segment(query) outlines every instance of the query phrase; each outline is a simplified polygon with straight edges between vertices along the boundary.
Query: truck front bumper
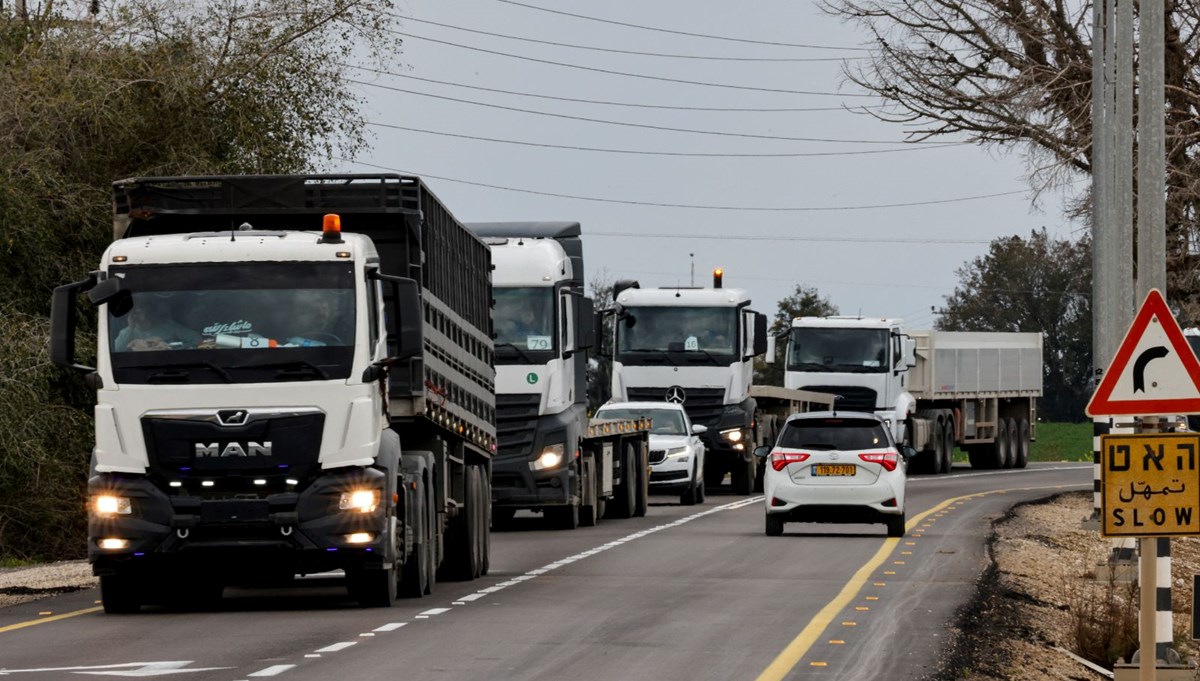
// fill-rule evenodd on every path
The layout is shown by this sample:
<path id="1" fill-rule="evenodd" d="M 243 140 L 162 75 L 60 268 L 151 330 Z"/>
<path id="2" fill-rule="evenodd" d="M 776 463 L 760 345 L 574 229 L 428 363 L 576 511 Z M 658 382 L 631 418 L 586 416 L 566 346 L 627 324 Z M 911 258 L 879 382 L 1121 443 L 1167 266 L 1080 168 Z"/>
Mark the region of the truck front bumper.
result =
<path id="1" fill-rule="evenodd" d="M 492 506 L 517 509 L 534 509 L 578 503 L 577 489 L 578 483 L 575 468 L 568 464 L 552 470 L 531 471 L 527 458 L 501 460 L 493 458 L 492 483 Z"/>
<path id="2" fill-rule="evenodd" d="M 317 573 L 337 569 L 383 567 L 393 533 L 388 531 L 391 522 L 382 503 L 369 512 L 338 510 L 341 493 L 349 489 L 376 486 L 383 491 L 383 472 L 369 468 L 321 475 L 300 491 L 263 495 L 259 498 L 207 498 L 169 494 L 146 477 L 101 474 L 89 480 L 89 495 L 106 494 L 130 499 L 130 513 L 101 516 L 89 508 L 88 525 L 88 558 L 96 575 L 145 570 L 170 562 L 225 580 L 264 575 Z"/>

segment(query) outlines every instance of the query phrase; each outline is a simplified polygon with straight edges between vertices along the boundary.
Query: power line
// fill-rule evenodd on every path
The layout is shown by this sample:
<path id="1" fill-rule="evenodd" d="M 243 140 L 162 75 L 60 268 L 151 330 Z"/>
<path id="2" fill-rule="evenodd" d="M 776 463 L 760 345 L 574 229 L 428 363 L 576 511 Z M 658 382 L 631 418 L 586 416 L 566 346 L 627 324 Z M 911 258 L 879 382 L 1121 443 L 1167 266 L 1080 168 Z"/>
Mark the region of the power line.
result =
<path id="1" fill-rule="evenodd" d="M 502 94 L 567 102 L 638 108 L 691 111 L 734 112 L 778 112 L 783 113 L 806 112 L 846 111 L 852 110 L 845 106 L 819 107 L 767 107 L 745 108 L 677 106 L 621 102 L 564 97 L 508 90 L 444 81 L 348 64 L 342 65 L 366 72 L 448 86 Z M 883 109 L 882 105 L 854 106 L 853 110 Z"/>
<path id="2" fill-rule="evenodd" d="M 862 59 L 865 57 L 822 57 L 800 58 L 756 57 L 727 57 L 649 52 L 581 45 L 551 41 L 474 29 L 396 14 L 390 14 L 389 16 L 408 21 L 436 26 L 481 35 L 537 44 L 608 53 L 666 58 L 716 61 L 749 62 L 830 62 Z"/>
<path id="3" fill-rule="evenodd" d="M 814 142 L 848 144 L 898 144 L 897 140 L 873 140 L 779 136 L 704 130 L 625 122 L 540 111 L 481 102 L 465 99 L 428 93 L 347 78 L 347 82 L 399 92 L 449 101 L 509 111 L 578 121 L 661 131 L 741 138 L 783 141 Z M 908 142 L 904 144 L 931 146 L 944 146 L 946 143 L 932 142 Z M 969 144 L 965 142 L 958 144 Z"/>
<path id="4" fill-rule="evenodd" d="M 477 52 L 555 66 L 611 75 L 665 82 L 749 91 L 820 96 L 875 98 L 873 94 L 854 94 L 818 91 L 807 91 L 767 88 L 720 83 L 715 83 L 672 78 L 619 71 L 559 62 L 481 48 L 390 29 L 384 29 L 387 33 Z"/>
<path id="5" fill-rule="evenodd" d="M 492 189 L 558 198 L 606 203 L 655 207 L 732 211 L 779 212 L 833 212 L 912 207 L 956 203 L 1024 194 L 1027 190 L 1014 191 L 937 200 L 856 206 L 791 207 L 731 206 L 666 203 L 564 194 L 495 185 L 395 168 L 332 156 L 332 160 L 351 163 L 381 170 Z"/>
<path id="6" fill-rule="evenodd" d="M 510 0 L 496 0 L 500 2 L 543 12 L 561 15 L 584 20 L 664 33 L 742 43 L 799 48 L 856 51 L 868 51 L 868 48 L 827 46 L 778 42 L 736 38 L 723 36 L 688 32 L 623 22 L 561 11 Z"/>
<path id="7" fill-rule="evenodd" d="M 772 241 L 825 243 L 906 244 L 988 244 L 991 240 L 981 239 L 912 238 L 844 237 L 777 235 L 773 236 L 761 235 L 716 235 L 697 233 L 608 232 L 604 231 L 588 231 L 588 236 L 655 238 L 673 239 L 680 238 L 707 240 L 753 241 Z M 821 209 L 815 208 L 807 210 L 843 210 L 838 208 Z M 922 204 L 897 204 L 901 205 L 924 205 Z"/>
<path id="8" fill-rule="evenodd" d="M 828 152 L 768 153 L 727 153 L 655 151 L 588 147 L 572 145 L 562 145 L 478 136 L 425 129 L 370 121 L 366 121 L 367 125 L 390 129 L 463 139 L 496 143 L 554 149 L 619 154 L 679 157 L 748 158 L 778 158 L 801 157 L 843 156 L 909 152 L 951 147 L 961 148 L 961 144 L 926 145 L 918 147 L 912 146 L 892 149 Z"/>

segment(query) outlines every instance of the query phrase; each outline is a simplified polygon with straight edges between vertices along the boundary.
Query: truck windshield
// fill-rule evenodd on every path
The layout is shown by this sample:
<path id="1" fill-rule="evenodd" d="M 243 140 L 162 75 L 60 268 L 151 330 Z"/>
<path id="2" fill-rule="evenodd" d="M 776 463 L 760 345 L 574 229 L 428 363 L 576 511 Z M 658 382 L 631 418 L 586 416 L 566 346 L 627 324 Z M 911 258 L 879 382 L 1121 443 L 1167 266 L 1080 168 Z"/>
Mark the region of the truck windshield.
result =
<path id="1" fill-rule="evenodd" d="M 885 329 L 805 327 L 791 329 L 786 370 L 802 372 L 882 373 L 890 369 L 888 361 L 889 332 Z"/>
<path id="2" fill-rule="evenodd" d="M 109 275 L 121 277 L 132 294 L 133 309 L 121 317 L 108 317 L 108 341 L 115 377 L 119 383 L 230 383 L 343 378 L 349 377 L 355 342 L 354 268 L 348 263 L 292 263 L 230 263 L 113 268 Z"/>
<path id="3" fill-rule="evenodd" d="M 596 420 L 619 420 L 652 419 L 652 427 L 649 433 L 668 435 L 687 435 L 684 425 L 683 414 L 679 411 L 663 409 L 645 409 L 614 408 L 599 410 L 596 415 Z"/>
<path id="4" fill-rule="evenodd" d="M 714 364 L 730 362 L 738 347 L 737 310 L 731 307 L 710 308 L 698 307 L 626 307 L 627 316 L 617 325 L 619 359 L 626 363 L 641 353 L 661 356 L 667 353 L 689 353 L 701 362 Z"/>
<path id="5" fill-rule="evenodd" d="M 502 364 L 506 360 L 519 360 L 522 353 L 527 357 L 530 351 L 553 351 L 556 347 L 555 338 L 554 289 L 550 287 L 498 287 L 492 290 L 495 303 L 493 314 L 497 358 Z M 540 359 L 535 363 L 542 363 L 546 359 Z"/>

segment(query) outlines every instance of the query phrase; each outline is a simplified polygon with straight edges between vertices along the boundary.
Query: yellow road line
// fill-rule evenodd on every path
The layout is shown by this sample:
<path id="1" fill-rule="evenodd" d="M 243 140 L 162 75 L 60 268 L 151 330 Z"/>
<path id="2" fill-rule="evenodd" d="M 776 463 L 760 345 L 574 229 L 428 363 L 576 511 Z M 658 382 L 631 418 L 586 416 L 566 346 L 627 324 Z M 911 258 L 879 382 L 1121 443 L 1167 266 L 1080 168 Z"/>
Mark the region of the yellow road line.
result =
<path id="1" fill-rule="evenodd" d="M 869 575 L 884 563 L 900 542 L 900 538 L 887 538 L 874 556 L 860 567 L 832 601 L 823 607 L 809 623 L 788 645 L 756 679 L 756 681 L 781 681 L 791 672 L 838 614 L 852 601 L 866 584 Z M 1010 490 L 992 490 L 948 499 L 909 520 L 905 526 L 910 530 L 918 525 L 927 517 L 957 502 L 993 494 L 1002 493 Z M 1041 489 L 1061 489 L 1079 485 L 1054 485 L 1052 486 L 1022 488 L 1013 491 L 1025 491 Z"/>
<path id="2" fill-rule="evenodd" d="M 28 627 L 69 618 L 101 611 L 103 607 L 92 607 L 62 614 L 14 624 L 0 627 L 0 633 L 4 633 Z"/>

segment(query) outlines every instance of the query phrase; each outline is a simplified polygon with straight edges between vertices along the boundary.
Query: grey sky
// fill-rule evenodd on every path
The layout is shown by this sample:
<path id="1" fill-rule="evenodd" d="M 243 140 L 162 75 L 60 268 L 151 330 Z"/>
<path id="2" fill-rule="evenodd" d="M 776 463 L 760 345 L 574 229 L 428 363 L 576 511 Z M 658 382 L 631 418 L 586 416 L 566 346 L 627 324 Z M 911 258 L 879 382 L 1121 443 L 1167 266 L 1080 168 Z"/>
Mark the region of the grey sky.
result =
<path id="1" fill-rule="evenodd" d="M 645 286 L 689 284 L 693 252 L 697 284 L 708 283 L 712 267 L 725 268 L 725 285 L 749 288 L 757 309 L 770 313 L 797 283 L 815 287 L 846 314 L 905 316 L 917 328 L 932 325 L 931 306 L 940 306 L 957 281 L 956 269 L 987 250 L 989 240 L 1046 226 L 1054 236 L 1068 236 L 1080 226 L 1065 224 L 1054 196 L 1033 213 L 1020 156 L 997 157 L 973 146 L 911 148 L 893 153 L 860 153 L 900 147 L 904 129 L 837 108 L 879 104 L 842 82 L 839 59 L 862 56 L 861 42 L 864 37 L 808 2 L 761 0 L 752 3 L 682 0 L 600 3 L 577 0 L 518 0 L 514 2 L 631 24 L 763 42 L 828 46 L 818 49 L 701 38 L 597 22 L 494 0 L 401 0 L 399 30 L 409 35 L 394 74 L 358 73 L 372 125 L 373 147 L 351 170 L 398 169 L 424 175 L 436 194 L 464 221 L 577 220 L 583 224 L 589 282 L 602 270 L 609 279 L 636 278 Z M 751 109 L 835 108 L 827 111 L 698 111 L 703 107 Z M 557 148 L 566 146 L 672 154 L 619 153 Z M 676 108 L 618 106 L 564 100 L 578 99 Z M 699 59 L 620 53 L 615 50 L 708 57 Z M 602 52 L 538 43 L 530 40 L 605 48 Z M 828 61 L 749 61 L 745 59 L 823 59 Z M 633 76 L 729 85 L 716 87 Z M 470 138 L 518 141 L 542 146 L 517 145 Z M 527 42 L 483 34 L 521 36 Z M 663 128 L 726 133 L 701 134 Z"/>

